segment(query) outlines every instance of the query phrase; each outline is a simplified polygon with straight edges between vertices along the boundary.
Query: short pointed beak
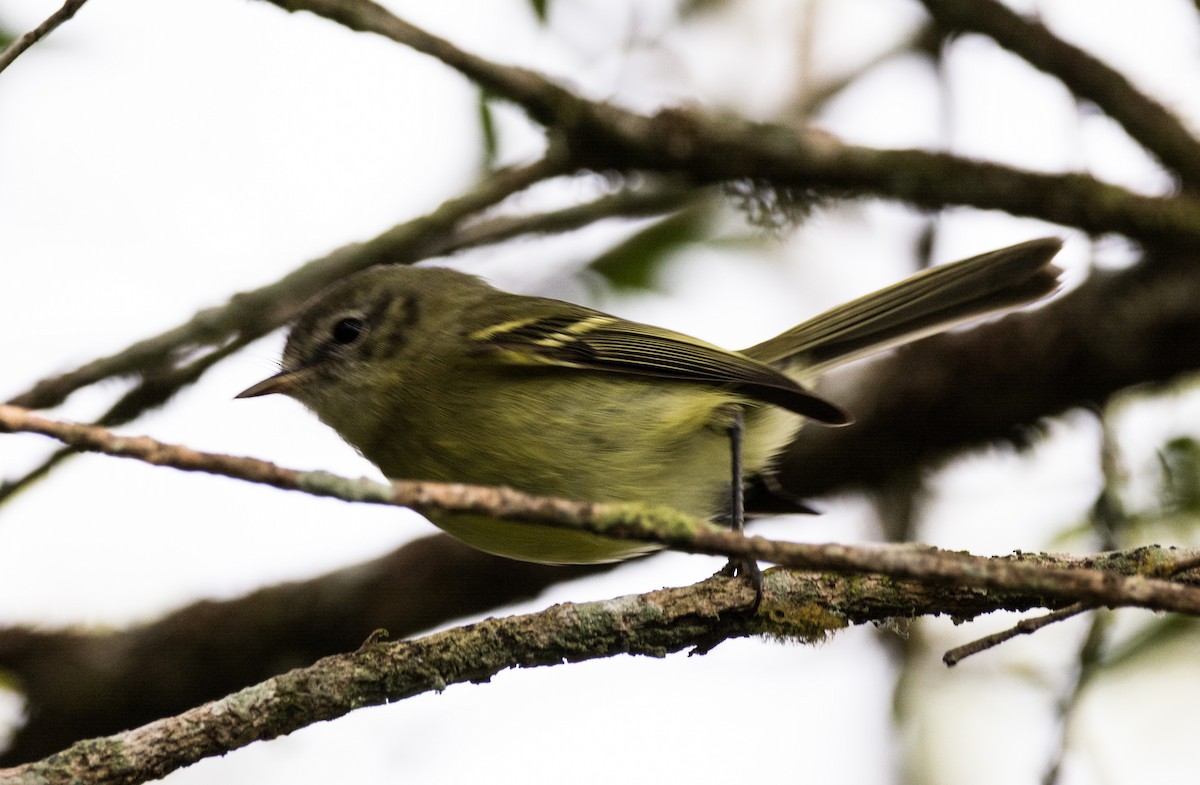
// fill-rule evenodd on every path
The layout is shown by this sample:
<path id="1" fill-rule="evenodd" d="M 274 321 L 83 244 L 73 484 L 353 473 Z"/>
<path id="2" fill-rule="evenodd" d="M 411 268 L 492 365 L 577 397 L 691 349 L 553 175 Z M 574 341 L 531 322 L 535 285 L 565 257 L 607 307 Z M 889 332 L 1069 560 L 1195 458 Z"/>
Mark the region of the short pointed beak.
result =
<path id="1" fill-rule="evenodd" d="M 282 371 L 249 387 L 236 395 L 235 399 L 249 398 L 272 394 L 288 394 L 295 389 L 300 381 L 300 375 L 292 371 Z"/>

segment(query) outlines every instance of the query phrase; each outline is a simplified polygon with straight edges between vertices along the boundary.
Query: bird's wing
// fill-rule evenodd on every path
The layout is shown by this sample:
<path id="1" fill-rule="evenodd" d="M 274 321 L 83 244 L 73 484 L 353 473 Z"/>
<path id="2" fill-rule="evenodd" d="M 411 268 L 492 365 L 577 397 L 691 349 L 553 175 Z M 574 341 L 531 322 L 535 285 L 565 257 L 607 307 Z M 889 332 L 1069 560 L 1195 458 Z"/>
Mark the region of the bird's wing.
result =
<path id="1" fill-rule="evenodd" d="M 513 365 L 545 365 L 692 382 L 730 389 L 755 400 L 773 404 L 823 423 L 834 425 L 850 423 L 850 417 L 841 409 L 804 389 L 800 384 L 770 366 L 739 353 L 728 351 L 678 333 L 580 308 L 500 322 L 471 332 L 468 337 L 475 343 L 475 354 L 487 355 Z"/>

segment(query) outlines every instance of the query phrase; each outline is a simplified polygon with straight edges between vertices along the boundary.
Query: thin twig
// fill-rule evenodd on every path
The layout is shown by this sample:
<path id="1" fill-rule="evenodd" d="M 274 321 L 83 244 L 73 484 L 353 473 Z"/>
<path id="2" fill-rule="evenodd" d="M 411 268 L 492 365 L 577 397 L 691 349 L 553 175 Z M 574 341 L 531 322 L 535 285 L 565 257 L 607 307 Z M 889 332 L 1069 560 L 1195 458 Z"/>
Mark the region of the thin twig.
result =
<path id="1" fill-rule="evenodd" d="M 87 0 L 66 0 L 63 6 L 31 31 L 24 34 L 14 41 L 0 53 L 0 72 L 7 68 L 15 59 L 41 39 L 65 22 L 73 17 Z"/>
<path id="2" fill-rule="evenodd" d="M 1170 570 L 1164 574 L 1168 577 L 1174 577 L 1195 569 L 1200 568 L 1200 553 L 1190 558 L 1183 558 L 1177 561 L 1172 564 Z"/>
<path id="3" fill-rule="evenodd" d="M 287 322 L 311 296 L 341 277 L 376 264 L 408 264 L 445 250 L 444 237 L 466 218 L 539 181 L 563 173 L 563 161 L 556 150 L 546 157 L 526 166 L 498 171 L 479 183 L 471 192 L 446 202 L 426 216 L 395 226 L 371 240 L 346 246 L 300 267 L 272 284 L 232 296 L 226 304 L 198 312 L 186 322 L 156 336 L 138 342 L 113 355 L 95 360 L 70 372 L 44 379 L 9 402 L 34 409 L 56 406 L 74 391 L 108 378 L 144 373 L 170 367 L 181 352 L 203 346 L 222 346 L 232 339 L 252 341 Z"/>
<path id="4" fill-rule="evenodd" d="M 1070 618 L 1093 607 L 1083 603 L 1076 603 L 1064 608 L 1052 611 L 1042 616 L 1020 620 L 1012 627 L 1007 630 L 980 638 L 967 644 L 950 649 L 943 656 L 943 662 L 950 667 L 955 666 L 965 658 L 992 648 L 1021 635 L 1031 634 L 1047 626 Z"/>
<path id="5" fill-rule="evenodd" d="M 113 427 L 126 424 L 150 409 L 163 405 L 180 390 L 196 381 L 215 364 L 244 348 L 249 341 L 245 339 L 238 339 L 196 358 L 186 365 L 169 369 L 164 373 L 143 374 L 140 382 L 123 395 L 95 422 L 102 427 Z M 78 452 L 75 448 L 67 447 L 56 451 L 28 472 L 14 479 L 0 478 L 0 505 L 45 476 L 58 465 Z"/>
<path id="6" fill-rule="evenodd" d="M 1047 599 L 1107 606 L 1130 606 L 1200 615 L 1200 588 L 1151 576 L 1164 575 L 1176 559 L 1191 559 L 1199 555 L 1193 551 L 1170 552 L 1151 548 L 1114 556 L 1130 575 L 1121 576 L 1092 567 L 1045 566 L 1024 558 L 981 557 L 928 547 L 790 543 L 741 535 L 666 508 L 637 504 L 605 504 L 534 496 L 508 488 L 397 480 L 385 485 L 362 478 L 354 480 L 318 471 L 297 471 L 256 459 L 202 452 L 144 437 L 122 437 L 100 427 L 46 419 L 18 407 L 0 405 L 0 430 L 46 434 L 83 450 L 137 459 L 156 465 L 221 475 L 342 500 L 408 507 L 420 511 L 478 514 L 563 528 L 574 528 L 609 537 L 639 541 L 686 552 L 765 561 L 792 568 L 873 573 L 989 589 L 1015 589 L 1039 592 Z"/>
<path id="7" fill-rule="evenodd" d="M 706 191 L 689 186 L 665 184 L 643 189 L 626 189 L 599 198 L 593 201 L 547 212 L 525 215 L 493 217 L 462 226 L 447 238 L 447 246 L 440 254 L 450 254 L 485 245 L 497 244 L 516 237 L 565 233 L 610 218 L 648 218 L 673 212 L 699 200 Z"/>

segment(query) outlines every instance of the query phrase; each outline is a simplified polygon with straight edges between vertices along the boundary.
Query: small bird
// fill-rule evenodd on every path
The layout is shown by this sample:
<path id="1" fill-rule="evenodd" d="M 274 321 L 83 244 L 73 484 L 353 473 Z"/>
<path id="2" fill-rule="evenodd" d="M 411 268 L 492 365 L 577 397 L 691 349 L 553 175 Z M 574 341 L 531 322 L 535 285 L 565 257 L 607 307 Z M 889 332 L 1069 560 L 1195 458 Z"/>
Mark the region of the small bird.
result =
<path id="1" fill-rule="evenodd" d="M 803 386 L 828 368 L 983 315 L 1033 302 L 1058 290 L 1060 270 L 1049 263 L 1063 243 L 1046 237 L 923 271 L 899 283 L 823 313 L 771 339 L 736 352 L 669 330 L 633 322 L 566 302 L 503 292 L 472 276 L 447 269 L 383 265 L 352 275 L 314 298 L 290 329 L 279 373 L 241 392 L 239 399 L 281 392 L 303 403 L 390 478 L 509 486 L 532 494 L 593 502 L 642 502 L 665 505 L 705 519 L 727 515 L 740 528 L 742 478 L 771 473 L 772 462 L 806 420 L 834 426 L 849 424 L 851 416 Z M 613 562 L 654 550 L 657 546 L 479 515 L 441 513 L 430 517 L 443 530 L 482 550 L 522 560 L 560 564 Z"/>

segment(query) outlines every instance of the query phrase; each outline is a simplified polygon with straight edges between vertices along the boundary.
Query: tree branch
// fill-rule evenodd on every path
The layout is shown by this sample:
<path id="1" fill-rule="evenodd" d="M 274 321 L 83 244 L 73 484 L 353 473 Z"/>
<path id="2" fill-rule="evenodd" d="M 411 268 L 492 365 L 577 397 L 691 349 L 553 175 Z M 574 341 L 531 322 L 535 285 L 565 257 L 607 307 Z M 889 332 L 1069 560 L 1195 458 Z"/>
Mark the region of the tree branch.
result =
<path id="1" fill-rule="evenodd" d="M 486 681 L 504 669 L 536 667 L 627 654 L 657 657 L 690 648 L 705 652 L 723 640 L 755 634 L 802 641 L 818 641 L 850 623 L 944 613 L 967 619 L 997 609 L 1025 609 L 1048 604 L 1036 586 L 989 592 L 967 588 L 870 577 L 851 578 L 774 569 L 765 574 L 763 604 L 755 616 L 744 614 L 754 591 L 743 581 L 718 576 L 692 586 L 586 604 L 562 604 L 534 614 L 485 621 L 410 641 L 383 643 L 374 635 L 355 652 L 329 657 L 175 716 L 109 737 L 81 742 L 43 760 L 0 771 L 0 783 L 135 783 L 157 778 L 205 757 L 226 753 L 255 741 L 278 737 L 313 723 L 342 716 L 357 708 L 388 703 L 457 683 Z M 1094 557 L 1083 563 L 1071 557 L 1021 556 L 996 561 L 1029 566 L 1031 558 L 1053 573 L 1094 573 L 1117 583 L 1128 579 L 1117 573 L 1139 563 L 1166 564 L 1179 557 L 1160 548 Z M 1060 606 L 1062 600 L 1049 600 L 1050 607 Z"/>
<path id="2" fill-rule="evenodd" d="M 237 338 L 182 365 L 143 372 L 138 383 L 121 397 L 97 420 L 97 424 L 106 427 L 123 425 L 148 410 L 165 404 L 181 389 L 195 382 L 212 366 L 245 347 L 250 341 Z M 55 452 L 31 470 L 16 479 L 0 478 L 0 504 L 48 474 L 53 468 L 76 453 L 73 448 L 67 447 Z"/>
<path id="3" fill-rule="evenodd" d="M 745 622 L 730 618 L 727 609 L 745 605 L 750 590 L 727 580 L 714 580 L 704 585 L 597 603 L 556 606 L 537 614 L 486 621 L 417 640 L 388 644 L 369 641 L 356 652 L 326 658 L 307 668 L 294 670 L 177 716 L 106 738 L 82 742 L 43 761 L 0 771 L 0 783 L 135 783 L 157 778 L 197 760 L 236 749 L 257 740 L 275 738 L 315 722 L 340 717 L 357 708 L 388 703 L 457 683 L 486 681 L 505 668 L 550 665 L 624 653 L 654 656 L 709 642 L 716 630 L 723 636 L 747 635 Z M 829 616 L 830 625 L 838 624 L 837 617 Z"/>
<path id="4" fill-rule="evenodd" d="M 478 615 L 511 603 L 532 599 L 550 585 L 611 569 L 612 565 L 558 567 L 513 561 L 478 551 L 444 534 L 416 539 L 388 555 L 310 580 L 267 587 L 229 601 L 203 601 L 180 609 L 152 623 L 115 631 L 0 629 L 0 670 L 14 678 L 27 703 L 27 719 L 0 756 L 0 767 L 44 757 L 80 739 L 109 734 L 181 712 L 277 674 L 335 653 L 354 650 L 371 629 L 387 628 L 395 638 L 410 637 L 467 615 Z"/>
<path id="5" fill-rule="evenodd" d="M 66 0 L 63 6 L 31 31 L 21 36 L 7 46 L 0 54 L 0 73 L 4 70 L 24 52 L 59 26 L 73 17 L 87 0 Z"/>
<path id="6" fill-rule="evenodd" d="M 942 660 L 949 667 L 953 667 L 967 657 L 980 653 L 1022 635 L 1029 635 L 1051 624 L 1065 620 L 1092 609 L 1088 605 L 1081 603 L 1074 603 L 1068 606 L 1034 618 L 1022 619 L 1009 629 L 980 638 L 976 640 L 949 650 L 944 654 Z"/>
<path id="7" fill-rule="evenodd" d="M 817 189 L 847 196 L 872 195 L 898 199 L 924 209 L 958 204 L 1034 217 L 1095 233 L 1118 232 L 1148 241 L 1200 246 L 1200 200 L 1182 196 L 1166 198 L 1145 197 L 1083 174 L 1042 174 L 950 155 L 916 150 L 880 150 L 842 144 L 825 135 L 689 110 L 666 110 L 649 117 L 583 98 L 529 69 L 499 65 L 469 53 L 400 19 L 370 0 L 271 0 L 287 11 L 307 10 L 359 31 L 375 33 L 434 57 L 486 89 L 517 104 L 566 142 L 573 165 L 596 170 L 675 172 L 701 183 L 747 180 L 807 191 Z"/>
<path id="8" fill-rule="evenodd" d="M 1074 94 L 1093 103 L 1116 121 L 1147 150 L 1191 185 L 1200 184 L 1200 143 L 1169 109 L 1140 91 L 1122 74 L 1085 51 L 1057 37 L 1042 24 L 1022 17 L 996 0 L 920 0 L 942 27 L 952 30 L 981 33 L 1025 60 L 1036 68 L 1057 78 Z"/>
<path id="9" fill-rule="evenodd" d="M 142 437 L 120 437 L 100 427 L 45 419 L 13 406 L 0 405 L 0 430 L 40 433 L 58 438 L 78 448 L 185 470 L 205 472 L 350 501 L 402 506 L 422 511 L 480 514 L 562 528 L 579 529 L 604 536 L 644 542 L 686 552 L 766 561 L 786 567 L 844 572 L 874 572 L 901 578 L 951 582 L 980 588 L 1039 591 L 1045 598 L 1084 600 L 1097 605 L 1125 605 L 1200 615 L 1200 589 L 1142 575 L 1119 579 L 1090 569 L 1053 569 L 1018 561 L 1004 562 L 929 548 L 790 543 L 736 533 L 667 508 L 635 504 L 605 504 L 534 496 L 507 488 L 396 480 L 387 485 L 362 478 L 354 480 L 318 471 L 301 472 L 256 459 L 201 452 Z M 1170 575 L 1176 559 L 1168 563 L 1144 565 L 1150 576 Z M 1188 550 L 1180 558 L 1196 556 Z"/>
<path id="10" fill-rule="evenodd" d="M 591 202 L 537 214 L 513 216 L 500 216 L 464 225 L 457 230 L 441 254 L 454 253 L 483 245 L 497 244 L 516 237 L 562 233 L 578 229 L 609 218 L 650 218 L 672 213 L 699 201 L 707 192 L 680 183 L 662 182 L 642 189 L 625 189 L 599 198 Z"/>
<path id="11" fill-rule="evenodd" d="M 530 69 L 499 65 L 460 49 L 448 41 L 425 31 L 401 19 L 371 0 L 268 0 L 288 12 L 308 11 L 336 22 L 354 31 L 375 33 L 416 51 L 430 56 L 458 71 L 485 90 L 519 105 L 537 122 L 548 127 L 560 124 L 564 115 L 579 109 L 585 109 L 588 102 Z"/>

